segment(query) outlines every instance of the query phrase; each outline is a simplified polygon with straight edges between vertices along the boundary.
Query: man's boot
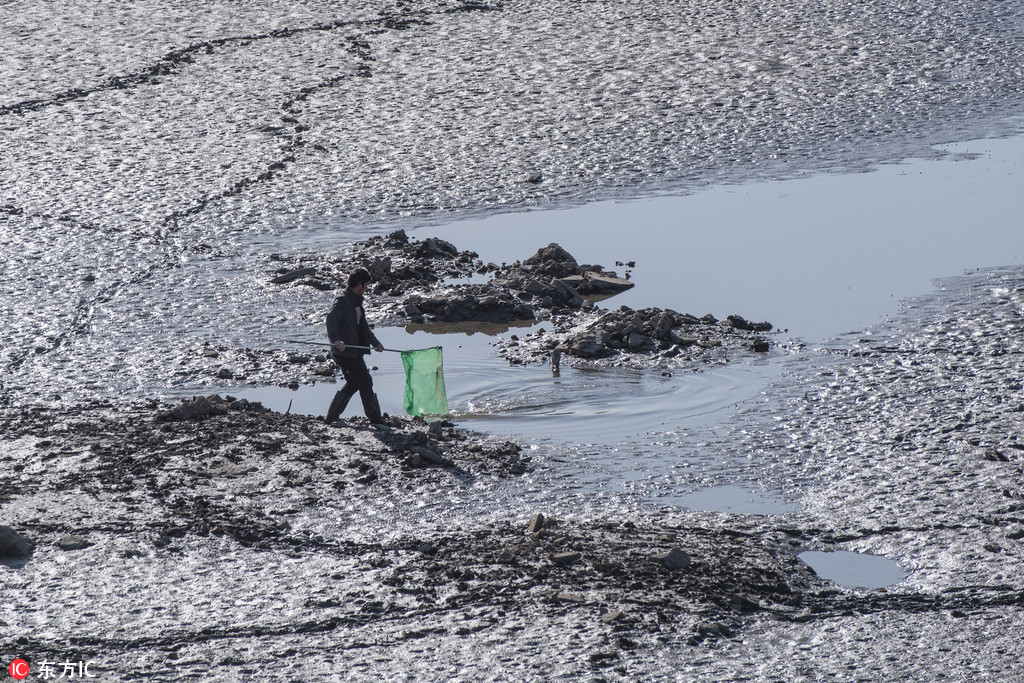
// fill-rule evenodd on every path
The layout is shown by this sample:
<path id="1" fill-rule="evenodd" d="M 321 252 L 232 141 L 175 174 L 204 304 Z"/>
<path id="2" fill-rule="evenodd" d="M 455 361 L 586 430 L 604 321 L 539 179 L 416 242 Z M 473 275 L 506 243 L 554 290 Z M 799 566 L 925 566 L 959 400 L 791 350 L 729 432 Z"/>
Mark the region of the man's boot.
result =
<path id="1" fill-rule="evenodd" d="M 375 393 L 368 394 L 361 394 L 364 411 L 371 424 L 383 424 L 383 419 L 380 407 L 379 402 Z"/>
<path id="2" fill-rule="evenodd" d="M 344 410 L 351 397 L 351 394 L 346 395 L 344 391 L 338 391 L 333 399 L 325 418 L 325 423 L 331 423 L 338 420 L 339 417 Z"/>

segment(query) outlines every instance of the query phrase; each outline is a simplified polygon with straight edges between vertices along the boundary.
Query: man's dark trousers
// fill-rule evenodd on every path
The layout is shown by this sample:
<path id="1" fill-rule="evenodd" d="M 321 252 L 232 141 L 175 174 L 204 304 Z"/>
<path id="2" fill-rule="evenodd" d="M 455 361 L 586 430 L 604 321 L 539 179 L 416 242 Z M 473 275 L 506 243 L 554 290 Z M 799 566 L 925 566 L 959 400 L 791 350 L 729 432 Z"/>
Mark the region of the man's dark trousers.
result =
<path id="1" fill-rule="evenodd" d="M 326 421 L 331 423 L 338 418 L 344 410 L 352 396 L 358 391 L 362 402 L 365 414 L 371 423 L 382 423 L 382 416 L 378 400 L 373 390 L 372 379 L 362 356 L 353 358 L 347 357 L 336 357 L 335 361 L 339 366 L 346 381 L 344 386 L 336 394 L 328 410 Z"/>

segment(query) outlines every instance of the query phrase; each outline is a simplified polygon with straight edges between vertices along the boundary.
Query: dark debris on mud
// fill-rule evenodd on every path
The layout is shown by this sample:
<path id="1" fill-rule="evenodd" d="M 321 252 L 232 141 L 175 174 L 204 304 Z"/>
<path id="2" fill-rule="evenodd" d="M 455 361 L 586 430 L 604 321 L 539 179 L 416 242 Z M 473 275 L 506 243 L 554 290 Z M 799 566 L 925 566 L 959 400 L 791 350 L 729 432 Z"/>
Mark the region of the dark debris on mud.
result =
<path id="1" fill-rule="evenodd" d="M 291 559 L 312 567 L 343 563 L 348 569 L 272 585 L 253 585 L 239 580 L 237 567 L 226 573 L 217 589 L 245 606 L 248 592 L 257 591 L 263 600 L 304 600 L 300 618 L 250 623 L 242 607 L 213 624 L 195 617 L 129 624 L 114 634 L 79 623 L 56 640 L 35 629 L 18 643 L 19 655 L 41 660 L 69 652 L 130 662 L 136 677 L 149 677 L 157 664 L 197 648 L 247 646 L 246 656 L 223 662 L 226 671 L 274 670 L 276 652 L 300 645 L 313 661 L 330 661 L 329 652 L 361 639 L 367 626 L 376 634 L 371 650 L 385 651 L 420 639 L 494 637 L 539 623 L 584 634 L 586 645 L 573 647 L 585 670 L 617 669 L 639 652 L 666 647 L 701 647 L 738 637 L 752 624 L 817 622 L 854 614 L 943 612 L 955 617 L 995 606 L 1017 605 L 1022 594 L 1009 586 L 958 587 L 939 593 L 836 590 L 795 557 L 801 548 L 837 541 L 832 530 L 794 527 L 794 520 L 681 512 L 638 519 L 553 519 L 539 512 L 531 520 L 512 514 L 447 528 L 439 526 L 375 536 L 370 528 L 326 531 L 339 511 L 386 499 L 409 509 L 441 490 L 528 475 L 538 464 L 514 442 L 465 431 L 445 422 L 390 418 L 380 427 L 357 418 L 332 426 L 312 417 L 277 413 L 248 401 L 207 395 L 178 403 L 98 401 L 68 408 L 24 406 L 6 413 L 0 463 L 10 475 L 3 496 L 7 519 L 5 563 L 17 569 L 81 554 L 90 560 L 75 564 L 74 580 L 102 584 L 106 572 L 126 558 L 147 568 L 136 601 L 160 603 L 169 589 L 183 605 L 210 599 L 209 558 L 248 552 L 247 571 Z M 37 610 L 30 597 L 56 602 L 69 599 L 64 588 L 28 572 L 8 607 L 16 615 Z M 172 576 L 171 567 L 198 566 L 203 576 Z M 165 678 L 173 681 L 191 669 L 182 661 Z M 71 505 L 40 505 L 46 501 L 74 501 Z"/>

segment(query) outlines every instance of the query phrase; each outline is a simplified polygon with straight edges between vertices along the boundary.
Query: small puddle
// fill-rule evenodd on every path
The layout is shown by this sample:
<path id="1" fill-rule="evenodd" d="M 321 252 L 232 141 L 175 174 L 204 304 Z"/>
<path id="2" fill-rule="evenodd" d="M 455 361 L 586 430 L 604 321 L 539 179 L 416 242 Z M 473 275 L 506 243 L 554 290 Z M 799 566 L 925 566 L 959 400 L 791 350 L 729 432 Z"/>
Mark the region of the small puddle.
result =
<path id="1" fill-rule="evenodd" d="M 412 325 L 406 328 L 378 328 L 375 332 L 386 348 L 409 349 L 442 345 L 446 388 L 453 421 L 467 429 L 539 440 L 612 445 L 651 431 L 714 423 L 730 413 L 739 404 L 757 397 L 765 385 L 778 375 L 778 367 L 769 363 L 752 364 L 734 363 L 693 373 L 681 368 L 667 377 L 658 370 L 564 368 L 556 377 L 547 365 L 511 366 L 493 352 L 496 336 L 524 331 L 497 325 L 494 330 L 470 330 L 454 326 L 426 329 Z M 270 387 L 222 392 L 257 402 L 277 411 L 323 416 L 341 382 L 326 381 L 293 389 Z M 403 416 L 405 373 L 398 353 L 373 354 L 367 357 L 381 407 L 386 412 Z M 342 417 L 363 415 L 357 396 L 350 404 Z"/>
<path id="2" fill-rule="evenodd" d="M 651 502 L 666 503 L 695 511 L 719 512 L 737 514 L 755 514 L 764 515 L 789 512 L 798 510 L 800 506 L 796 503 L 788 502 L 779 495 L 771 492 L 750 489 L 735 485 L 722 485 L 699 490 L 684 494 L 656 498 Z"/>
<path id="3" fill-rule="evenodd" d="M 869 554 L 846 551 L 806 551 L 798 554 L 798 558 L 812 568 L 818 576 L 846 587 L 855 588 L 879 588 L 893 585 L 903 580 L 908 575 L 900 569 L 898 563 L 884 557 Z"/>

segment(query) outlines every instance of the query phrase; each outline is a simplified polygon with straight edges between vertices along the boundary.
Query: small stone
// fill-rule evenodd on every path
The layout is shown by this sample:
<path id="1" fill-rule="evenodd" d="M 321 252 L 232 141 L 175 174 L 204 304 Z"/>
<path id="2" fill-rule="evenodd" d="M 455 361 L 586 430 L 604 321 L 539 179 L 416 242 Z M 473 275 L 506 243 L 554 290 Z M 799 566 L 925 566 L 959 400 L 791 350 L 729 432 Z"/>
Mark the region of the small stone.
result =
<path id="1" fill-rule="evenodd" d="M 643 335 L 635 333 L 630 333 L 628 337 L 627 344 L 630 349 L 637 349 L 644 345 L 648 342 L 648 338 Z"/>
<path id="2" fill-rule="evenodd" d="M 552 589 L 545 589 L 538 592 L 539 597 L 547 601 L 556 601 L 559 591 Z"/>
<path id="3" fill-rule="evenodd" d="M 221 379 L 233 379 L 234 375 L 232 371 L 227 368 L 222 368 L 217 372 L 217 377 Z"/>
<path id="4" fill-rule="evenodd" d="M 530 522 L 528 526 L 528 531 L 531 533 L 536 533 L 543 529 L 545 521 L 543 514 L 538 513 Z"/>
<path id="5" fill-rule="evenodd" d="M 306 267 L 293 270 L 285 273 L 273 278 L 271 281 L 272 284 L 285 284 L 293 281 L 301 277 L 312 275 L 316 274 L 316 268 L 312 267 Z"/>
<path id="6" fill-rule="evenodd" d="M 371 470 L 365 475 L 356 479 L 355 478 L 356 483 L 363 485 L 368 485 L 378 480 L 378 475 L 375 470 Z"/>
<path id="7" fill-rule="evenodd" d="M 623 614 L 622 610 L 616 610 L 607 612 L 601 616 L 601 621 L 605 623 L 612 623 L 622 618 Z"/>
<path id="8" fill-rule="evenodd" d="M 710 636 L 716 636 L 720 635 L 719 625 L 716 623 L 706 622 L 697 626 L 697 630 L 701 635 Z"/>
<path id="9" fill-rule="evenodd" d="M 411 446 L 411 450 L 418 455 L 424 460 L 437 465 L 445 465 L 445 460 L 441 455 L 430 449 L 420 446 Z"/>
<path id="10" fill-rule="evenodd" d="M 564 592 L 560 592 L 557 596 L 558 600 L 565 602 L 585 603 L 585 597 L 582 593 Z"/>
<path id="11" fill-rule="evenodd" d="M 760 605 L 756 598 L 753 597 L 746 594 L 735 594 L 732 599 L 732 606 L 739 611 L 744 612 L 750 612 L 760 610 Z"/>
<path id="12" fill-rule="evenodd" d="M 64 536 L 57 543 L 59 548 L 65 551 L 71 551 L 83 549 L 89 546 L 90 544 L 85 538 L 78 536 Z"/>
<path id="13" fill-rule="evenodd" d="M 691 563 L 690 555 L 677 548 L 672 549 L 672 550 L 654 555 L 653 559 L 672 570 L 676 570 L 685 569 L 689 567 Z"/>
<path id="14" fill-rule="evenodd" d="M 563 553 L 558 553 L 552 556 L 552 561 L 558 565 L 570 565 L 580 560 L 582 556 L 580 552 L 565 552 Z"/>

